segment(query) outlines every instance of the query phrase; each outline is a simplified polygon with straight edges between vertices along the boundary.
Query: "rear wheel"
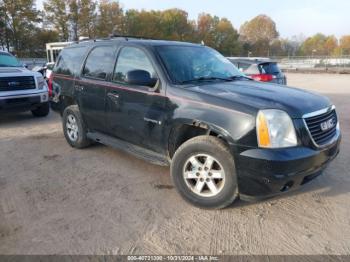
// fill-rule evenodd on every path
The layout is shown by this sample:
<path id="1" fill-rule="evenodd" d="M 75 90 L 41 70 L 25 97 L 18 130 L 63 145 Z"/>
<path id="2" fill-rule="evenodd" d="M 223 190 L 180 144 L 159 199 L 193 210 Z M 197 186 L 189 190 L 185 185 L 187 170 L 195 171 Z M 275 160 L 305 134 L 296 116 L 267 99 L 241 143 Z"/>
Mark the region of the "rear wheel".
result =
<path id="1" fill-rule="evenodd" d="M 90 145 L 92 141 L 87 138 L 87 128 L 81 116 L 79 109 L 77 105 L 71 105 L 64 110 L 63 115 L 62 122 L 63 120 L 63 129 L 65 137 L 67 141 L 72 147 L 79 148 L 84 148 Z"/>
<path id="2" fill-rule="evenodd" d="M 177 189 L 183 198 L 190 203 L 203 208 L 223 208 L 229 205 L 234 201 L 238 194 L 236 174 L 233 157 L 229 149 L 225 143 L 216 137 L 208 136 L 198 136 L 187 141 L 176 151 L 171 164 L 171 175 L 174 183 Z"/>
<path id="3" fill-rule="evenodd" d="M 50 111 L 50 107 L 48 102 L 41 104 L 40 106 L 35 109 L 31 111 L 33 115 L 33 116 L 38 117 L 44 117 L 48 115 Z"/>

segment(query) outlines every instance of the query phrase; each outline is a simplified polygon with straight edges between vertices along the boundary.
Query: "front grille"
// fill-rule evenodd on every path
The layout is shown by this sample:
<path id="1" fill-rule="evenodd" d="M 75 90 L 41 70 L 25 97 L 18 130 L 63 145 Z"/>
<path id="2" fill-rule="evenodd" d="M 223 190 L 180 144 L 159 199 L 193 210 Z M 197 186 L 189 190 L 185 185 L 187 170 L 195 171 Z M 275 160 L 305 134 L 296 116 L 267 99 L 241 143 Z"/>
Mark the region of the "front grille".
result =
<path id="1" fill-rule="evenodd" d="M 34 77 L 30 76 L 20 76 L 18 77 L 0 77 L 0 91 L 11 91 L 22 90 L 35 89 L 36 87 Z"/>
<path id="2" fill-rule="evenodd" d="M 337 115 L 335 109 L 332 109 L 332 110 L 325 113 L 310 117 L 304 119 L 308 128 L 313 139 L 318 146 L 326 145 L 336 134 L 337 130 L 336 131 L 337 127 L 338 120 Z M 322 129 L 322 124 L 327 122 L 331 120 L 332 118 L 332 125 L 330 126 L 326 124 L 327 129 L 326 127 Z"/>

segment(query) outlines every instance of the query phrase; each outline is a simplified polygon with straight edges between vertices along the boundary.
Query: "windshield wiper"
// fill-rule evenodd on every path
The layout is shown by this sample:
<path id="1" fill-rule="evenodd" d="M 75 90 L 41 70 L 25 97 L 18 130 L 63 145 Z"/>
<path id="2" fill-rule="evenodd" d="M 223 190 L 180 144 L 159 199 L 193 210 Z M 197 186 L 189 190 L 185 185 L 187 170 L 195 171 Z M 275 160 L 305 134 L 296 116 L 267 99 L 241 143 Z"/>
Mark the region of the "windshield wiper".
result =
<path id="1" fill-rule="evenodd" d="M 179 83 L 182 84 L 183 84 L 195 82 L 210 81 L 220 80 L 221 81 L 230 81 L 234 80 L 230 78 L 212 77 L 198 77 L 200 78 L 195 78 L 190 80 L 186 80 Z"/>
<path id="2" fill-rule="evenodd" d="M 242 75 L 237 75 L 229 77 L 230 80 L 242 80 L 240 79 L 254 80 L 252 78 Z"/>

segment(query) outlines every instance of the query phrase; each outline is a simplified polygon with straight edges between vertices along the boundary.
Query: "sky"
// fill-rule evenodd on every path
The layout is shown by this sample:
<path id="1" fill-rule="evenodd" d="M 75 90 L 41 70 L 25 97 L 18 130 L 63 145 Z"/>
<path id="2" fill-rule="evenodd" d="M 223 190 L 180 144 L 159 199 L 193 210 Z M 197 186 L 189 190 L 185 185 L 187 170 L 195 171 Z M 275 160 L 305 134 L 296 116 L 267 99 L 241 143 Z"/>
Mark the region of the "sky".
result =
<path id="1" fill-rule="evenodd" d="M 249 20 L 260 14 L 265 14 L 271 17 L 277 23 L 277 29 L 282 37 L 290 37 L 301 34 L 307 37 L 319 32 L 329 35 L 334 35 L 338 37 L 346 34 L 350 34 L 350 0 L 239 0 L 162 0 L 119 0 L 124 9 L 140 9 L 151 10 L 149 9 L 162 10 L 172 8 L 179 8 L 188 12 L 190 19 L 196 19 L 200 13 L 204 12 L 221 17 L 225 17 L 229 19 L 237 30 L 244 22 Z M 37 0 L 37 6 L 41 10 L 43 0 Z"/>

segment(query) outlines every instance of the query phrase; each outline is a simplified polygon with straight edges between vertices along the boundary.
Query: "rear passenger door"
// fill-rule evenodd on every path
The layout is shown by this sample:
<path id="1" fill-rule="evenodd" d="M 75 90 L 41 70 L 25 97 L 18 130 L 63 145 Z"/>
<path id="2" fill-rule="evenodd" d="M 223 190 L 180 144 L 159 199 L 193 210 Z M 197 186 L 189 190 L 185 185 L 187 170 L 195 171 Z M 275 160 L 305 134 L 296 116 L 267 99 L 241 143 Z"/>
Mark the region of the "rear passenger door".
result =
<path id="1" fill-rule="evenodd" d="M 102 132 L 105 132 L 106 128 L 105 99 L 106 86 L 112 74 L 115 60 L 115 46 L 102 45 L 94 47 L 89 53 L 82 70 L 80 78 L 75 81 L 75 88 L 78 98 L 80 110 L 85 121 L 90 129 Z"/>

